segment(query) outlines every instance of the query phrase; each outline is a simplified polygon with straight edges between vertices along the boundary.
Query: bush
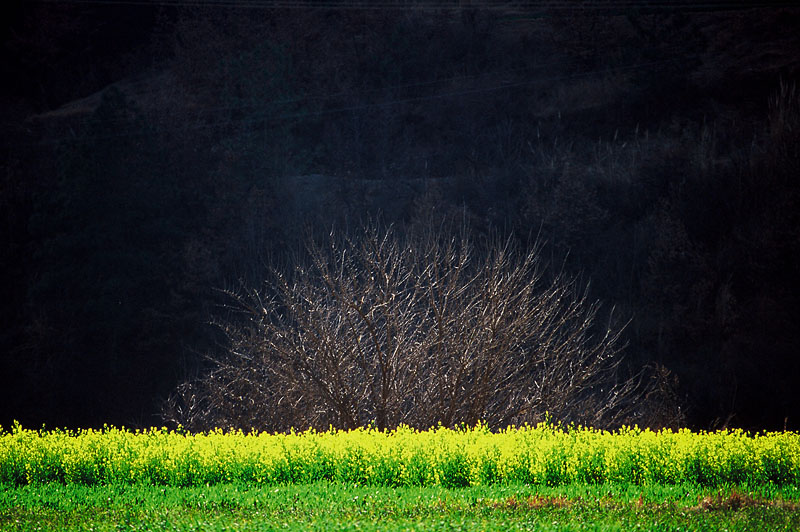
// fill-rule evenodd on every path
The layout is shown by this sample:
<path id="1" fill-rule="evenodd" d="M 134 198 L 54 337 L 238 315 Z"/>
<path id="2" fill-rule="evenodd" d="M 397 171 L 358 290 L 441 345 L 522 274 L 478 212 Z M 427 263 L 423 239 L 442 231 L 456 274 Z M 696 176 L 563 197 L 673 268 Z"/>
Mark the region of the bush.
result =
<path id="1" fill-rule="evenodd" d="M 637 417 L 634 408 L 645 392 L 635 379 L 617 379 L 621 356 L 618 340 L 620 330 L 596 325 L 598 302 L 590 302 L 575 281 L 559 276 L 545 282 L 537 246 L 525 252 L 512 240 L 484 239 L 477 243 L 466 230 L 454 232 L 432 224 L 409 235 L 371 223 L 357 239 L 332 233 L 325 245 L 309 240 L 309 260 L 288 272 L 274 271 L 271 286 L 231 294 L 237 312 L 221 325 L 231 343 L 225 355 L 213 359 L 211 370 L 199 379 L 183 384 L 165 407 L 165 419 L 196 430 L 214 427 L 249 428 L 283 431 L 291 427 L 320 429 L 370 426 L 383 429 L 406 425 L 417 428 L 485 423 L 491 428 L 541 422 L 549 412 L 550 419 L 599 427 L 617 426 Z"/>

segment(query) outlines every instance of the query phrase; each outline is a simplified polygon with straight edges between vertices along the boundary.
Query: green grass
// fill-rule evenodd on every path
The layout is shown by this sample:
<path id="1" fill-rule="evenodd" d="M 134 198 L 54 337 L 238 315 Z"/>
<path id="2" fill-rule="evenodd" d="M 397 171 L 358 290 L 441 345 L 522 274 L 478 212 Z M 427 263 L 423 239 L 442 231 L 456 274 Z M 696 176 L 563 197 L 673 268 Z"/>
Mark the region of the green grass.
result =
<path id="1" fill-rule="evenodd" d="M 453 490 L 438 486 L 393 488 L 322 482 L 282 486 L 258 486 L 250 484 L 218 484 L 205 487 L 181 487 L 134 485 L 83 486 L 52 483 L 20 486 L 0 485 L 0 530 L 383 530 L 730 530 L 800 530 L 800 492 L 797 488 L 768 486 L 715 490 L 694 485 L 642 486 L 623 484 L 544 486 L 514 485 L 479 486 Z"/>

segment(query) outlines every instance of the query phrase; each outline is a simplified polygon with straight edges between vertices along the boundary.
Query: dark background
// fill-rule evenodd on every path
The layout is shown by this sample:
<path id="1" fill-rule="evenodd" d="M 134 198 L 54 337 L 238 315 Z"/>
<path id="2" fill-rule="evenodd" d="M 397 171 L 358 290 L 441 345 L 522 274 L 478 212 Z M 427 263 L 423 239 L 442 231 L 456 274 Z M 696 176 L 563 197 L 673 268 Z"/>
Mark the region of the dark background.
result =
<path id="1" fill-rule="evenodd" d="M 800 429 L 799 195 L 800 161 L 800 9 L 788 3 L 679 2 L 372 2 L 160 1 L 8 1 L 3 6 L 0 201 L 0 424 L 7 429 L 14 419 L 26 426 L 158 426 L 160 405 L 177 384 L 201 368 L 204 354 L 219 348 L 218 332 L 209 323 L 219 311 L 219 288 L 260 282 L 270 261 L 295 248 L 307 229 L 351 226 L 378 213 L 395 224 L 416 223 L 432 211 L 464 218 L 478 234 L 493 229 L 525 239 L 539 234 L 550 263 L 590 282 L 590 294 L 630 322 L 625 331 L 629 367 L 660 363 L 674 374 L 688 425 L 695 428 Z"/>

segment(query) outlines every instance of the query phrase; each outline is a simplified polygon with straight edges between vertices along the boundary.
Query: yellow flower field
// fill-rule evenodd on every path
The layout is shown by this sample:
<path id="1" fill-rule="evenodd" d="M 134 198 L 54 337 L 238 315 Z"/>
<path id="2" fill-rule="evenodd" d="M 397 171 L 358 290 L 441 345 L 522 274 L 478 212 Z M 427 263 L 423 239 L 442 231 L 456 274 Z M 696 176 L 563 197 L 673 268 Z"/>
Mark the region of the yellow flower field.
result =
<path id="1" fill-rule="evenodd" d="M 688 430 L 656 432 L 633 427 L 611 432 L 584 428 L 562 429 L 543 424 L 492 432 L 482 425 L 456 430 L 441 428 L 421 432 L 402 427 L 389 433 L 371 429 L 277 434 L 214 431 L 197 435 L 159 429 L 140 431 L 113 428 L 72 432 L 59 430 L 37 431 L 16 427 L 0 433 L 0 483 L 15 485 L 51 482 L 85 484 L 147 484 L 190 486 L 232 482 L 271 484 L 311 483 L 320 480 L 339 481 L 363 485 L 455 487 L 494 484 L 554 484 L 623 482 L 641 485 L 695 483 L 704 486 L 751 484 L 800 485 L 800 434 L 791 432 L 749 434 L 742 431 L 692 432 Z"/>

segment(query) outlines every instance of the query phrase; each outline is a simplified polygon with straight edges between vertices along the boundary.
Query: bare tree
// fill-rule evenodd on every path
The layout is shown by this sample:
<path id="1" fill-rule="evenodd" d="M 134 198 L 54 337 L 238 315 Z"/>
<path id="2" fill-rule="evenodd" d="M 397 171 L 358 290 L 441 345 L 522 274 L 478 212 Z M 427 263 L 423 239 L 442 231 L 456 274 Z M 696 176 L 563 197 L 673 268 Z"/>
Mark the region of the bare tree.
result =
<path id="1" fill-rule="evenodd" d="M 537 247 L 525 252 L 511 240 L 485 239 L 477 244 L 465 230 L 454 234 L 441 227 L 404 235 L 376 223 L 367 226 L 357 239 L 332 233 L 325 245 L 310 240 L 308 264 L 288 272 L 274 271 L 274 283 L 266 289 L 232 293 L 238 316 L 221 323 L 231 345 L 224 357 L 213 359 L 211 372 L 196 381 L 184 384 L 168 403 L 165 418 L 190 428 L 221 426 L 275 430 L 336 427 L 347 428 L 371 425 L 383 430 L 403 424 L 420 428 L 485 422 L 491 427 L 542 421 L 549 414 L 555 420 L 598 426 L 612 426 L 635 419 L 637 400 L 644 396 L 636 379 L 617 380 L 620 361 L 619 329 L 597 326 L 598 303 L 588 301 L 586 291 L 562 275 L 545 282 Z"/>

